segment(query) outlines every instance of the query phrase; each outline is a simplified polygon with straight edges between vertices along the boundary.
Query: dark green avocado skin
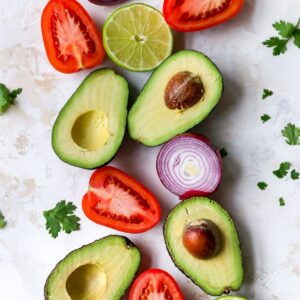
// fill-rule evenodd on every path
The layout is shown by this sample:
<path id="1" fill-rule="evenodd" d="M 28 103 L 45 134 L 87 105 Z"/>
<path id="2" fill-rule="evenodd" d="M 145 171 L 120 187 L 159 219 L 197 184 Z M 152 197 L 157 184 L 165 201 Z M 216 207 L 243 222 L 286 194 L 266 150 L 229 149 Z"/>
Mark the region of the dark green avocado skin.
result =
<path id="1" fill-rule="evenodd" d="M 201 54 L 202 54 L 211 61 L 211 64 L 215 66 L 215 67 L 219 72 L 222 76 L 222 74 L 216 64 L 206 55 L 201 52 Z M 150 76 L 144 85 L 140 93 L 142 93 L 147 85 L 148 81 L 154 76 L 155 69 L 153 73 Z M 223 75 L 222 78 L 222 94 L 220 98 L 221 100 L 222 98 L 222 96 L 225 89 Z M 158 146 L 163 145 L 165 142 L 159 144 L 151 146 L 147 145 L 147 147 L 154 148 Z M 165 61 L 160 64 L 158 68 L 163 67 L 165 63 L 166 64 L 168 59 L 165 60 Z M 195 125 L 190 127 L 186 132 L 193 129 L 194 128 L 199 125 L 199 123 Z M 197 53 L 199 52 L 192 49 L 185 49 L 184 51 L 187 50 Z M 130 137 L 128 123 L 127 121 L 127 131 Z M 130 105 L 129 110 L 130 112 L 130 110 L 134 103 L 134 102 Z M 216 106 L 215 106 L 210 113 L 211 114 L 216 108 Z M 138 141 L 139 140 L 134 140 L 139 144 L 143 144 Z M 178 135 L 182 134 L 183 133 L 178 133 Z M 203 119 L 202 123 L 204 121 Z"/>
<path id="2" fill-rule="evenodd" d="M 45 300 L 49 300 L 47 293 L 47 287 L 49 278 L 53 271 L 54 270 L 55 270 L 58 265 L 71 254 L 75 252 L 79 251 L 83 248 L 88 246 L 96 242 L 104 239 L 108 237 L 118 237 L 124 239 L 124 240 L 126 243 L 128 249 L 132 248 L 136 248 L 141 254 L 141 251 L 131 240 L 124 236 L 118 235 L 108 235 L 91 243 L 84 245 L 68 253 L 63 259 L 58 262 L 48 276 L 44 286 L 44 296 Z M 135 274 L 136 276 L 138 269 Z M 124 295 L 126 291 L 125 290 L 123 295 Z"/>
<path id="3" fill-rule="evenodd" d="M 166 241 L 167 241 L 167 237 L 165 233 L 166 232 L 165 228 L 168 217 L 168 215 L 164 222 L 163 229 L 163 234 L 166 248 L 170 257 L 177 269 L 178 269 L 188 278 L 196 285 L 199 286 L 193 279 L 192 277 L 191 277 L 187 274 L 181 269 L 177 266 L 169 248 Z M 222 296 L 223 294 L 227 294 L 231 292 L 229 291 L 236 291 L 236 290 L 229 288 L 228 290 L 224 290 L 223 293 L 218 294 L 220 295 L 212 295 L 215 296 Z M 246 300 L 248 299 L 242 298 L 238 298 L 235 300 Z M 173 209 L 181 204 L 183 202 L 179 202 L 174 208 L 173 206 Z M 241 244 L 239 244 L 239 248 L 241 253 Z M 216 300 L 221 299 L 227 299 L 222 297 L 221 298 L 217 298 Z M 200 288 L 205 292 L 205 291 L 201 286 Z M 244 280 L 244 273 L 243 275 L 243 282 Z M 226 297 L 225 295 L 224 297 Z M 230 300 L 229 298 L 228 300 Z"/>

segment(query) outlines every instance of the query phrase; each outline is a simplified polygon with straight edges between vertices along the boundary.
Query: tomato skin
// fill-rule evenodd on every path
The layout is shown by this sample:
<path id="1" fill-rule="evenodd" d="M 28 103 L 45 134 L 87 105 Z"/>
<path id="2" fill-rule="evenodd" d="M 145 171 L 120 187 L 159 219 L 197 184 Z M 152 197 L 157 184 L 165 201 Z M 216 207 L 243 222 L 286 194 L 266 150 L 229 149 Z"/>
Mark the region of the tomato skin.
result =
<path id="1" fill-rule="evenodd" d="M 173 277 L 165 271 L 160 269 L 151 269 L 144 272 L 137 277 L 134 282 L 131 288 L 128 300 L 140 300 L 144 288 L 146 287 L 151 280 L 151 286 L 155 289 L 160 285 L 164 284 L 168 289 L 169 293 L 172 297 L 173 300 L 184 300 L 184 297 L 180 288 Z M 161 293 L 160 295 L 154 290 L 149 296 L 153 295 L 151 296 L 154 297 L 149 299 L 163 299 Z M 155 293 L 158 296 L 155 298 Z M 147 299 L 149 298 L 144 298 Z"/>
<path id="2" fill-rule="evenodd" d="M 41 21 L 42 34 L 45 48 L 48 59 L 52 66 L 58 71 L 65 73 L 74 73 L 86 68 L 92 68 L 99 64 L 103 61 L 105 54 L 101 36 L 94 22 L 83 7 L 75 0 L 49 0 L 43 11 Z M 86 27 L 86 30 L 95 46 L 95 51 L 92 53 L 83 53 L 73 44 L 69 45 L 72 50 L 74 55 L 69 56 L 65 61 L 59 59 L 52 31 L 53 29 L 52 18 L 55 12 L 62 12 L 66 9 L 71 9 L 80 19 Z M 63 23 L 67 20 L 66 16 L 60 14 Z M 74 36 L 69 37 L 74 39 Z"/>
<path id="3" fill-rule="evenodd" d="M 159 203 L 154 195 L 149 190 L 136 180 L 119 169 L 110 166 L 106 166 L 95 170 L 90 179 L 89 190 L 84 196 L 82 202 L 82 207 L 85 214 L 89 219 L 98 224 L 106 226 L 123 232 L 132 233 L 139 233 L 144 232 L 152 228 L 160 221 L 161 215 L 161 209 Z M 101 215 L 95 208 L 101 199 L 109 198 L 110 203 L 114 203 L 113 194 L 105 189 L 106 179 L 112 177 L 114 178 L 129 190 L 134 191 L 138 195 L 147 201 L 148 208 L 140 208 L 138 204 L 127 203 L 124 199 L 124 210 L 128 207 L 141 212 L 142 221 L 136 224 L 129 221 L 125 221 L 114 218 L 110 216 Z M 133 199 L 128 192 L 127 195 L 121 194 L 125 198 L 128 196 Z M 123 211 L 123 215 L 125 215 L 127 211 Z M 122 188 L 117 188 L 118 190 L 122 190 Z M 123 188 L 123 192 L 127 192 Z"/>
<path id="4" fill-rule="evenodd" d="M 163 12 L 165 19 L 169 26 L 175 30 L 183 32 L 187 32 L 198 31 L 206 29 L 217 25 L 225 22 L 236 16 L 242 8 L 245 0 L 232 0 L 229 7 L 224 11 L 211 17 L 206 18 L 201 20 L 193 20 L 184 22 L 179 19 L 181 15 L 180 9 L 175 6 L 176 0 L 164 0 L 163 8 Z M 193 1 L 191 0 L 183 0 L 186 1 Z"/>

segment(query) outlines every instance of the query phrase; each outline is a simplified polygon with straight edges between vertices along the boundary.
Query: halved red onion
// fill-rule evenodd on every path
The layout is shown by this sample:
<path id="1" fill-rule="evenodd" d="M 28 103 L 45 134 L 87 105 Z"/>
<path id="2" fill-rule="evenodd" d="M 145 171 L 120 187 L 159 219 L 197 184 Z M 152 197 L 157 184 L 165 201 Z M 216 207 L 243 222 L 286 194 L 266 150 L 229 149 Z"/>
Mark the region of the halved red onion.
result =
<path id="1" fill-rule="evenodd" d="M 211 194 L 216 191 L 220 183 L 222 174 L 222 162 L 220 154 L 216 147 L 206 138 L 200 135 L 192 133 L 188 133 L 186 134 L 178 135 L 163 146 L 158 155 L 156 165 L 158 175 L 163 185 L 172 193 L 179 196 L 181 200 L 196 196 L 206 196 Z"/>

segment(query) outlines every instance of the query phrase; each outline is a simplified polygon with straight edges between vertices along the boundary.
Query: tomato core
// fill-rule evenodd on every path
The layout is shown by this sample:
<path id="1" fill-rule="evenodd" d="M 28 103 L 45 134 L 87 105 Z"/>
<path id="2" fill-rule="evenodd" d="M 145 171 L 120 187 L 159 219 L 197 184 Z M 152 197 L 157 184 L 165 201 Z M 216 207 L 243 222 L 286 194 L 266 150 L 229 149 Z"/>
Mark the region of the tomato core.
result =
<path id="1" fill-rule="evenodd" d="M 153 299 L 153 294 L 155 295 L 157 299 L 171 300 L 175 300 L 171 294 L 171 293 L 167 285 L 162 282 L 155 283 L 152 281 L 148 281 L 145 286 L 142 290 L 140 296 L 139 295 L 139 300 L 142 300 Z"/>
<path id="2" fill-rule="evenodd" d="M 164 0 L 163 13 L 167 22 L 173 29 L 181 31 L 193 31 L 202 30 L 223 23 L 237 15 L 243 7 L 244 0 Z"/>
<path id="3" fill-rule="evenodd" d="M 184 298 L 179 286 L 171 275 L 163 270 L 159 269 L 150 269 L 139 275 L 132 285 L 131 290 L 129 296 L 129 300 L 157 300 L 161 299 L 166 300 L 183 300 Z"/>
<path id="4" fill-rule="evenodd" d="M 146 231 L 152 228 L 159 222 L 161 215 L 161 211 L 160 206 L 156 198 L 147 188 L 124 172 L 114 167 L 107 166 L 96 170 L 91 177 L 88 191 L 83 198 L 82 205 L 84 213 L 93 221 L 97 223 L 120 231 L 132 233 L 138 233 Z"/>
<path id="5" fill-rule="evenodd" d="M 105 55 L 103 46 L 101 36 L 94 22 L 78 1 L 74 0 L 52 0 L 48 2 L 43 11 L 41 21 L 43 39 L 46 52 L 49 60 L 53 67 L 59 71 L 65 73 L 71 73 L 79 71 L 85 68 L 91 68 L 101 63 Z"/>
<path id="6" fill-rule="evenodd" d="M 71 56 L 74 56 L 80 66 L 83 68 L 82 55 L 92 54 L 95 52 L 96 48 L 95 42 L 92 40 L 87 30 L 86 25 L 82 21 L 80 17 L 72 10 L 68 8 L 65 8 L 64 12 L 56 10 L 51 18 L 51 30 L 55 49 L 58 59 L 64 62 Z"/>
<path id="7" fill-rule="evenodd" d="M 147 200 L 144 199 L 136 192 L 130 187 L 125 184 L 118 179 L 112 176 L 108 176 L 105 180 L 103 185 L 103 189 L 99 190 L 98 187 L 96 193 L 100 199 L 95 205 L 95 210 L 99 215 L 128 223 L 139 224 L 144 221 L 144 211 L 150 209 L 150 205 L 148 204 Z M 101 193 L 101 197 L 98 195 Z"/>

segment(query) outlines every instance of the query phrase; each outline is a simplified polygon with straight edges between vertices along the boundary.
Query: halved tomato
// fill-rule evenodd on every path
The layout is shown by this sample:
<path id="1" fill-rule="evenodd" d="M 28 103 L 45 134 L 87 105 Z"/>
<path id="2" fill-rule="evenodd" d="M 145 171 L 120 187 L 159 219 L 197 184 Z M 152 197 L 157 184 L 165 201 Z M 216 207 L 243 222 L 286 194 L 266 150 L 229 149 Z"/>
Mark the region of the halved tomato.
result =
<path id="1" fill-rule="evenodd" d="M 49 60 L 53 67 L 59 71 L 65 73 L 73 73 L 85 68 L 91 68 L 101 63 L 105 54 L 100 34 L 97 29 L 95 24 L 83 7 L 76 0 L 50 0 L 44 9 L 42 15 L 41 25 L 43 38 L 46 51 Z"/>
<path id="2" fill-rule="evenodd" d="M 134 282 L 130 291 L 129 300 L 181 300 L 185 299 L 178 285 L 172 276 L 168 273 L 160 269 L 151 269 L 147 271 L 138 276 L 138 277 Z"/>
<path id="3" fill-rule="evenodd" d="M 222 23 L 232 18 L 239 13 L 245 0 L 164 0 L 163 13 L 168 24 L 174 29 L 180 31 L 196 31 L 205 29 Z"/>
<path id="4" fill-rule="evenodd" d="M 107 166 L 99 169 L 94 172 L 90 179 L 89 191 L 84 195 L 82 204 L 83 210 L 88 218 L 97 223 L 120 231 L 131 233 L 140 233 L 148 230 L 156 225 L 159 221 L 161 217 L 161 211 L 160 206 L 156 198 L 147 188 L 124 172 L 114 167 Z"/>

